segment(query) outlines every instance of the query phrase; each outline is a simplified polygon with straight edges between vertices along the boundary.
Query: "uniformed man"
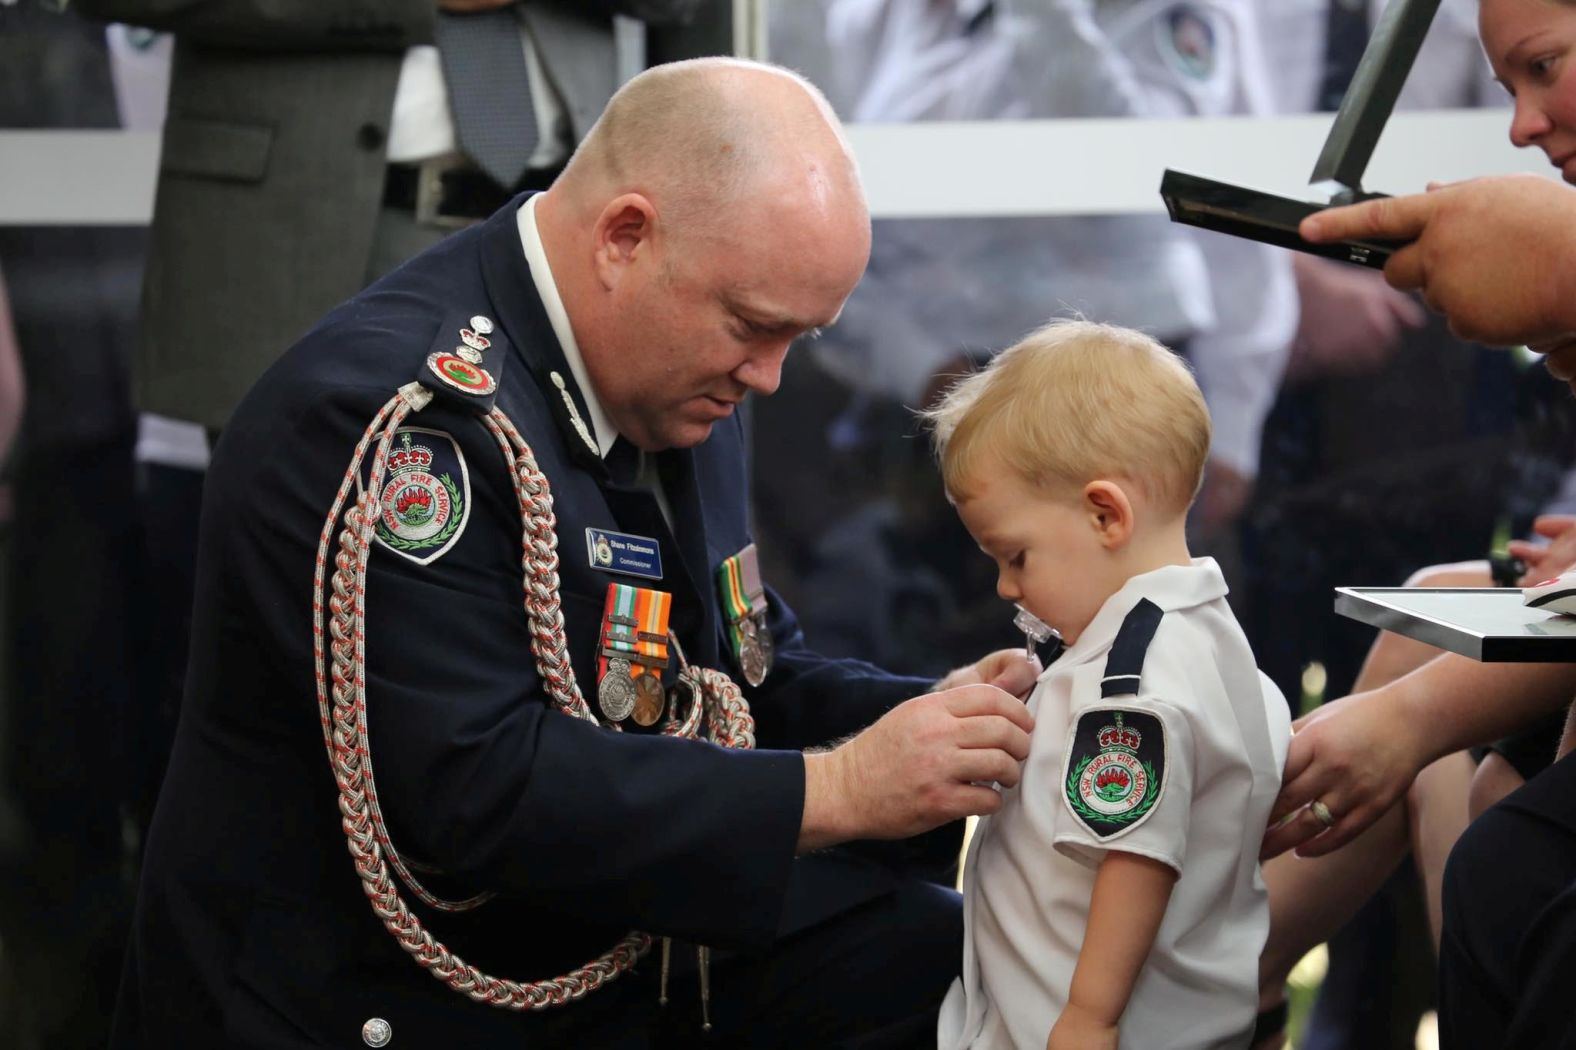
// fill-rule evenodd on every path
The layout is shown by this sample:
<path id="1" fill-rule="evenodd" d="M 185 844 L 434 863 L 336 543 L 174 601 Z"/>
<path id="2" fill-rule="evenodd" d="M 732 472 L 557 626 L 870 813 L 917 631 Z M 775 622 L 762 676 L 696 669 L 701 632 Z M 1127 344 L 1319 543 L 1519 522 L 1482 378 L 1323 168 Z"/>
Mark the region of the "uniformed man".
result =
<path id="1" fill-rule="evenodd" d="M 747 393 L 771 393 L 792 339 L 835 318 L 868 257 L 869 221 L 849 149 L 823 100 L 795 76 L 770 67 L 718 59 L 658 68 L 625 86 L 555 186 L 442 243 L 326 316 L 248 395 L 216 448 L 204 509 L 191 673 L 175 749 L 150 839 L 113 1046 L 604 1046 L 693 1045 L 706 1030 L 727 1046 L 922 1046 L 961 954 L 957 895 L 835 844 L 913 835 L 1000 804 L 994 784 L 1015 784 L 1031 721 L 1018 700 L 1037 669 L 1015 649 L 948 676 L 941 693 L 862 664 L 817 658 L 755 568 L 745 510 L 745 435 L 734 410 Z"/>

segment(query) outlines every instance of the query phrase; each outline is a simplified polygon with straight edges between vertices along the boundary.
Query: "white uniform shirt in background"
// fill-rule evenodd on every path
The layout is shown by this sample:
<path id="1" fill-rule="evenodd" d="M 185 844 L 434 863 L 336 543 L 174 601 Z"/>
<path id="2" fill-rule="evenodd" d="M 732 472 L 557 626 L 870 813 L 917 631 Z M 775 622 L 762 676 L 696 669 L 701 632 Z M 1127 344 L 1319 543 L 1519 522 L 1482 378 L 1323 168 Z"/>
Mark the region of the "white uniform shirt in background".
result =
<path id="1" fill-rule="evenodd" d="M 1509 96 L 1494 79 L 1478 38 L 1476 21 L 1478 0 L 1443 0 L 1396 103 L 1398 111 L 1509 105 Z M 1271 81 L 1276 113 L 1301 113 L 1315 110 L 1322 80 L 1327 38 L 1326 22 L 1329 0 L 1257 0 L 1264 55 L 1276 74 Z M 1377 25 L 1385 0 L 1353 0 L 1367 3 L 1369 26 Z"/>
<path id="2" fill-rule="evenodd" d="M 1097 866 L 1107 850 L 1128 851 L 1164 862 L 1180 873 L 1164 917 L 1119 1028 L 1122 1050 L 1196 1050 L 1247 1047 L 1257 1008 L 1258 959 L 1268 931 L 1268 906 L 1257 858 L 1272 803 L 1279 788 L 1290 731 L 1286 700 L 1259 670 L 1225 599 L 1227 587 L 1214 561 L 1206 558 L 1136 576 L 1107 601 L 1085 632 L 1042 676 L 1028 703 L 1036 722 L 1019 786 L 1004 790 L 1001 810 L 981 820 L 971 844 L 964 876 L 965 951 L 963 969 L 942 1006 L 938 1032 L 939 1050 L 1042 1050 L 1067 996 L 1084 935 Z M 1110 708 L 1137 709 L 1157 717 L 1164 727 L 1166 758 L 1161 795 L 1144 821 L 1101 841 L 1074 816 L 1064 791 L 1066 749 L 1081 714 Z M 1139 695 L 1101 698 L 1106 658 L 1125 616 L 1145 597 L 1165 612 L 1144 657 Z"/>
<path id="3" fill-rule="evenodd" d="M 1259 435 L 1280 378 L 1298 316 L 1289 260 L 1278 249 L 1179 226 L 1159 215 L 909 221 L 878 223 L 870 271 L 845 308 L 834 337 L 812 346 L 819 363 L 856 389 L 915 402 L 935 370 L 964 350 L 1000 350 L 1053 316 L 1073 315 L 1138 328 L 1165 340 L 1190 340 L 1190 352 L 1216 424 L 1212 456 L 1246 476 L 1256 474 Z M 882 121 L 1204 116 L 1267 112 L 1269 103 L 1250 0 L 1017 0 L 890 3 L 885 0 L 830 0 L 826 24 L 834 75 L 831 93 L 849 120 Z M 1193 62 L 1177 51 L 1171 17 L 1185 10 L 1205 47 Z M 1101 157 L 1068 156 L 1066 163 L 1100 179 Z"/>

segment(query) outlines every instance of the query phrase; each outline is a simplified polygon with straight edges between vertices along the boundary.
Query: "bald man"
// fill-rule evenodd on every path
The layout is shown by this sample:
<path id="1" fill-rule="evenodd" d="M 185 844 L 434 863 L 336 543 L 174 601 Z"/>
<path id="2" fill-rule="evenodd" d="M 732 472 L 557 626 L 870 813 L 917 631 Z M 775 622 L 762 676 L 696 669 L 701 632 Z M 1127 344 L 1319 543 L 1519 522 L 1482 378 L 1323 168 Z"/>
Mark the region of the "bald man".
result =
<path id="1" fill-rule="evenodd" d="M 1016 784 L 1031 722 L 1017 699 L 1037 669 L 1013 653 L 994 654 L 944 680 L 945 689 L 809 652 L 790 612 L 758 578 L 748 528 L 741 398 L 772 392 L 791 341 L 834 320 L 866 264 L 870 225 L 849 148 L 823 100 L 800 79 L 772 67 L 712 59 L 654 69 L 625 86 L 554 186 L 445 241 L 330 313 L 248 394 L 216 449 L 203 516 L 188 695 L 146 856 L 114 1047 L 523 1046 L 933 1046 L 935 1011 L 962 958 L 957 895 L 889 862 L 903 851 L 841 844 L 912 836 L 998 806 L 997 786 Z"/>

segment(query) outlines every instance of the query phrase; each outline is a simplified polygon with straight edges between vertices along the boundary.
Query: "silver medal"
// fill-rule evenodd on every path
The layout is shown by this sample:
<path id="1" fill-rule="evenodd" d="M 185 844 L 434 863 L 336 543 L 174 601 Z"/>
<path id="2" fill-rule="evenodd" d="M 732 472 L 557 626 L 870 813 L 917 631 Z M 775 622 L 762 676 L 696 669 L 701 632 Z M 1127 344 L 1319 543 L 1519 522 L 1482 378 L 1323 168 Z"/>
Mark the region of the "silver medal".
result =
<path id="1" fill-rule="evenodd" d="M 599 684 L 598 693 L 598 703 L 603 714 L 610 722 L 620 722 L 628 718 L 634 709 L 636 698 L 636 687 L 630 675 L 630 665 L 626 659 L 610 659 L 604 676 Z"/>
<path id="2" fill-rule="evenodd" d="M 760 686 L 769 673 L 773 658 L 773 643 L 769 632 L 759 618 L 753 615 L 740 622 L 741 638 L 739 656 L 741 669 L 747 683 L 752 686 Z"/>
<path id="3" fill-rule="evenodd" d="M 494 325 L 491 319 L 483 315 L 475 315 L 470 320 L 470 325 L 471 329 L 485 336 L 490 334 L 494 329 Z"/>

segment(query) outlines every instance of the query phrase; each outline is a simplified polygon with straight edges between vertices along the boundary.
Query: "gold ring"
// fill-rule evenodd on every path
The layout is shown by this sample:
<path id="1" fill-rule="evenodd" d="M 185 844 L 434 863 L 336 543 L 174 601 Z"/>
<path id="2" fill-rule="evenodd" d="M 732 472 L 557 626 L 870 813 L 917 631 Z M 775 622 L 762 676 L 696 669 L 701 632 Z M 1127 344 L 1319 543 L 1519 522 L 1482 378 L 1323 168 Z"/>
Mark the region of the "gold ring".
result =
<path id="1" fill-rule="evenodd" d="M 1331 827 L 1336 823 L 1336 819 L 1329 809 L 1322 800 L 1314 799 L 1308 806 L 1314 817 L 1322 825 L 1327 828 Z"/>

